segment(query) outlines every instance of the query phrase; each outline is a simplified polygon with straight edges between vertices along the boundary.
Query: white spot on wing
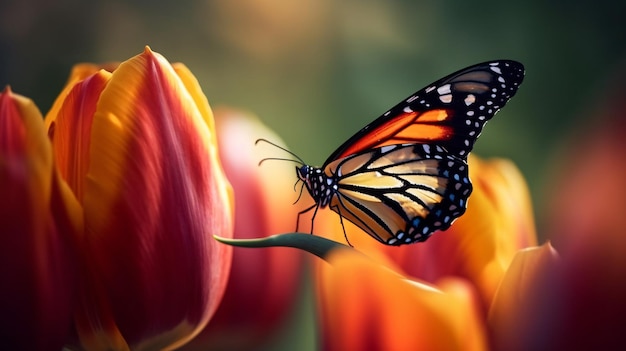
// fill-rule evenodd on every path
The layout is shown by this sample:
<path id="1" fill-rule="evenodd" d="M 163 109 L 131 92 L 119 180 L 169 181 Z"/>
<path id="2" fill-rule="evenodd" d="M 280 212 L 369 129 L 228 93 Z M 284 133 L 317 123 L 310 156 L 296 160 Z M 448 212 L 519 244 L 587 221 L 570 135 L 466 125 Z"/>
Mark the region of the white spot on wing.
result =
<path id="1" fill-rule="evenodd" d="M 491 66 L 490 69 L 498 74 L 502 74 L 501 70 L 500 68 L 495 66 Z"/>
<path id="2" fill-rule="evenodd" d="M 451 93 L 451 89 L 450 84 L 445 84 L 437 89 L 437 92 L 441 95 L 449 94 Z"/>
<path id="3" fill-rule="evenodd" d="M 381 151 L 382 153 L 386 153 L 394 149 L 395 147 L 395 145 L 388 145 L 381 147 Z"/>
<path id="4" fill-rule="evenodd" d="M 425 89 L 426 94 L 427 93 L 429 93 L 435 89 L 435 86 L 431 86 Z"/>
<path id="5" fill-rule="evenodd" d="M 450 94 L 446 94 L 448 95 L 442 95 L 438 98 L 444 103 L 451 103 L 452 99 L 452 95 Z"/>
<path id="6" fill-rule="evenodd" d="M 464 100 L 466 106 L 469 106 L 475 102 L 476 100 L 475 96 L 472 94 L 468 94 L 468 95 Z"/>
<path id="7" fill-rule="evenodd" d="M 408 106 L 407 106 L 402 110 L 407 113 L 410 113 L 415 112 Z"/>

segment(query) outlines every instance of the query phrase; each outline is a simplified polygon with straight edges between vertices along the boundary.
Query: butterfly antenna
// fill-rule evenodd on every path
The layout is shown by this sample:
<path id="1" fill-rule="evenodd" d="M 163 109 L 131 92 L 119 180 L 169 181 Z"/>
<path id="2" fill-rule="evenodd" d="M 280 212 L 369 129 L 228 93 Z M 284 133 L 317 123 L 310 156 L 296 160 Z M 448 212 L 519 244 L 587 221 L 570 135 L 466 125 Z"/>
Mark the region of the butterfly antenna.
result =
<path id="1" fill-rule="evenodd" d="M 293 162 L 299 164 L 304 164 L 300 161 L 291 159 L 282 158 L 271 157 L 267 158 L 263 158 L 258 164 L 259 166 L 266 161 L 274 160 L 279 161 L 286 161 Z"/>
<path id="2" fill-rule="evenodd" d="M 295 160 L 283 158 L 265 158 L 260 161 L 259 164 L 260 166 L 264 161 L 271 160 L 278 160 L 295 162 L 304 165 L 305 163 L 299 156 L 289 150 L 266 139 L 262 138 L 255 140 L 255 145 L 256 145 L 260 142 L 264 142 L 277 148 L 289 154 L 297 159 L 297 161 Z"/>

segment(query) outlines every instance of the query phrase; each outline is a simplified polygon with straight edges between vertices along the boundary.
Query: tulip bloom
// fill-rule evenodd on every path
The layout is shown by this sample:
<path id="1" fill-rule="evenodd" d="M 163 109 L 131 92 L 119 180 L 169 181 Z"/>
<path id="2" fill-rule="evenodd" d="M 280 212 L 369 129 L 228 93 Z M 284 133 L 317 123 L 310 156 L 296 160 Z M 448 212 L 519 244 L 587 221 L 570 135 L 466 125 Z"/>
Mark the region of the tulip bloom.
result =
<path id="1" fill-rule="evenodd" d="M 215 315 L 203 333 L 191 342 L 185 349 L 196 350 L 246 350 L 258 348 L 272 338 L 293 309 L 303 273 L 302 256 L 300 252 L 284 248 L 271 248 L 264 250 L 253 250 L 234 247 L 232 267 L 224 298 Z M 243 112 L 227 109 L 217 109 L 216 114 L 216 123 L 220 146 L 219 150 L 226 174 L 231 182 L 237 199 L 235 209 L 236 216 L 234 237 L 240 239 L 260 237 L 294 230 L 298 207 L 292 205 L 295 195 L 290 185 L 293 181 L 293 163 L 270 161 L 259 166 L 261 158 L 275 156 L 279 150 L 266 144 L 254 145 L 257 139 L 264 138 L 280 144 L 280 139 L 256 118 Z"/>
<path id="2" fill-rule="evenodd" d="M 185 343 L 203 328 L 215 311 L 224 291 L 231 260 L 231 250 L 213 240 L 212 233 L 232 237 L 232 192 L 220 165 L 212 112 L 193 75 L 182 65 L 171 66 L 163 57 L 146 48 L 144 52 L 121 64 L 111 72 L 80 65 L 47 116 L 46 122 L 60 172 L 84 208 L 85 233 L 77 240 L 81 255 L 81 277 L 76 326 L 82 346 L 88 349 L 172 349 Z"/>
<path id="3" fill-rule="evenodd" d="M 486 346 L 486 336 L 479 312 L 473 302 L 475 298 L 470 285 L 460 279 L 447 279 L 435 287 L 402 276 L 388 267 L 349 250 L 339 250 L 328 257 L 328 264 L 321 262 L 319 266 L 318 294 L 322 311 L 321 316 L 324 337 L 323 350 L 484 350 Z"/>
<path id="4" fill-rule="evenodd" d="M 75 293 L 75 263 L 71 242 L 82 228 L 80 207 L 60 178 L 54 166 L 51 146 L 45 133 L 42 116 L 36 106 L 28 99 L 13 93 L 7 87 L 0 95 L 0 278 L 2 282 L 2 297 L 0 301 L 0 336 L 4 348 L 15 350 L 42 350 L 61 349 L 71 329 L 72 313 L 72 303 Z"/>
<path id="5" fill-rule="evenodd" d="M 394 345 L 395 349 L 486 349 L 490 335 L 486 322 L 487 313 L 499 284 L 517 251 L 536 242 L 528 191 L 519 172 L 510 162 L 500 160 L 484 161 L 470 156 L 470 176 L 475 187 L 466 212 L 449 230 L 435 234 L 425 243 L 393 247 L 385 246 L 373 240 L 349 222 L 343 221 L 350 242 L 356 249 L 365 253 L 381 267 L 394 271 L 397 276 L 427 284 L 432 284 L 440 297 L 433 300 L 431 290 L 417 288 L 415 284 L 393 284 L 368 270 L 356 264 L 341 264 L 341 270 L 323 263 L 317 264 L 318 297 L 326 347 L 330 350 L 341 350 L 368 342 L 372 349 L 391 349 L 384 345 Z M 316 231 L 320 228 L 320 233 L 333 233 L 335 241 L 343 241 L 343 231 L 335 214 L 318 213 L 316 220 Z M 433 322 L 423 319 L 425 305 L 429 308 Z M 411 327 L 404 333 L 396 328 Z M 471 331 L 472 339 L 462 331 Z M 461 324 L 465 330 L 456 329 Z M 346 301 L 358 301 L 355 305 Z M 392 325 L 393 331 L 385 329 Z"/>

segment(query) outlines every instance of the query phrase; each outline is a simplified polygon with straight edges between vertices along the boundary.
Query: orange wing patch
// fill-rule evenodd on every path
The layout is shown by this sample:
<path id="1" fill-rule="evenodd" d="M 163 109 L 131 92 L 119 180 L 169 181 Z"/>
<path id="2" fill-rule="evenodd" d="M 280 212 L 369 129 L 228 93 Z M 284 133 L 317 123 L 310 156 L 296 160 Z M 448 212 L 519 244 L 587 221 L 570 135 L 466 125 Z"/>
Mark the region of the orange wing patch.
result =
<path id="1" fill-rule="evenodd" d="M 443 109 L 437 109 L 422 113 L 412 112 L 408 113 L 406 112 L 388 120 L 384 123 L 378 126 L 374 126 L 371 131 L 362 136 L 335 158 L 338 159 L 370 149 L 382 146 L 416 142 L 424 143 L 449 140 L 453 135 L 453 126 L 444 123 L 452 117 L 451 111 Z"/>
<path id="2" fill-rule="evenodd" d="M 419 118 L 419 122 L 426 123 L 432 123 L 444 121 L 450 117 L 450 113 L 446 110 L 442 109 L 435 109 L 437 110 L 432 110 L 422 113 Z"/>

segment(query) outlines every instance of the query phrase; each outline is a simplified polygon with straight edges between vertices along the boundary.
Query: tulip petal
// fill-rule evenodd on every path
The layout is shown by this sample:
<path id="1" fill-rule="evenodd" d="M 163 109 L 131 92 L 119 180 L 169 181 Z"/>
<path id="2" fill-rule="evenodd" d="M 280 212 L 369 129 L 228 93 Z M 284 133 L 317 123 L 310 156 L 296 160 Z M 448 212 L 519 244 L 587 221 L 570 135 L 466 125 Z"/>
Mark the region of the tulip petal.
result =
<path id="1" fill-rule="evenodd" d="M 84 187 L 84 202 L 86 230 L 85 246 L 93 279 L 88 300 L 83 302 L 80 331 L 83 343 L 91 343 L 94 348 L 108 348 L 107 343 L 135 349 L 173 348 L 189 340 L 204 326 L 217 307 L 223 293 L 230 264 L 231 249 L 212 240 L 210 234 L 216 233 L 228 237 L 232 236 L 232 192 L 220 166 L 214 141 L 215 133 L 204 121 L 212 118 L 208 106 L 198 106 L 168 62 L 163 57 L 147 49 L 143 53 L 121 64 L 113 73 L 99 98 L 91 127 L 88 166 Z M 127 345 L 118 340 L 118 332 Z"/>
<path id="2" fill-rule="evenodd" d="M 559 256 L 548 242 L 540 247 L 534 247 L 522 250 L 515 256 L 500 285 L 494 298 L 489 313 L 488 322 L 493 339 L 494 346 L 500 350 L 509 350 L 518 349 L 522 345 L 529 346 L 529 342 L 523 340 L 527 336 L 523 332 L 531 327 L 528 323 L 537 323 L 529 317 L 533 314 L 528 313 L 532 306 L 536 306 L 535 294 L 542 294 L 541 285 L 546 282 L 547 277 L 553 277 L 560 261 Z M 541 311 L 533 309 L 534 315 L 540 315 Z"/>
<path id="3" fill-rule="evenodd" d="M 102 70 L 112 72 L 120 63 L 112 63 L 101 65 L 97 65 L 86 63 L 74 65 L 71 71 L 67 82 L 61 93 L 59 95 L 55 100 L 51 108 L 46 115 L 44 121 L 46 130 L 49 130 L 52 123 L 57 117 L 61 108 L 63 105 L 68 95 L 76 84 L 82 81 L 88 77 Z"/>
<path id="4" fill-rule="evenodd" d="M 78 200 L 82 202 L 84 191 L 84 185 L 89 165 L 89 150 L 93 118 L 100 95 L 106 86 L 111 76 L 109 72 L 99 71 L 79 82 L 74 84 L 66 96 L 55 115 L 49 114 L 49 125 L 48 134 L 52 142 L 58 167 L 61 174 L 71 188 Z"/>
<path id="5" fill-rule="evenodd" d="M 71 331 L 72 304 L 75 288 L 74 259 L 71 242 L 81 228 L 80 209 L 68 190 L 59 180 L 53 162 L 51 147 L 45 133 L 42 116 L 31 100 L 14 94 L 7 88 L 0 96 L 0 201 L 0 278 L 3 288 L 0 303 L 0 338 L 5 349 L 41 350 L 60 349 Z"/>
<path id="6" fill-rule="evenodd" d="M 485 336 L 473 299 L 470 286 L 459 280 L 447 280 L 437 289 L 422 283 L 407 280 L 395 272 L 369 259 L 350 250 L 336 250 L 329 258 L 330 264 L 326 264 L 318 271 L 319 279 L 318 293 L 322 317 L 324 338 L 323 350 L 482 350 L 486 349 Z"/>

